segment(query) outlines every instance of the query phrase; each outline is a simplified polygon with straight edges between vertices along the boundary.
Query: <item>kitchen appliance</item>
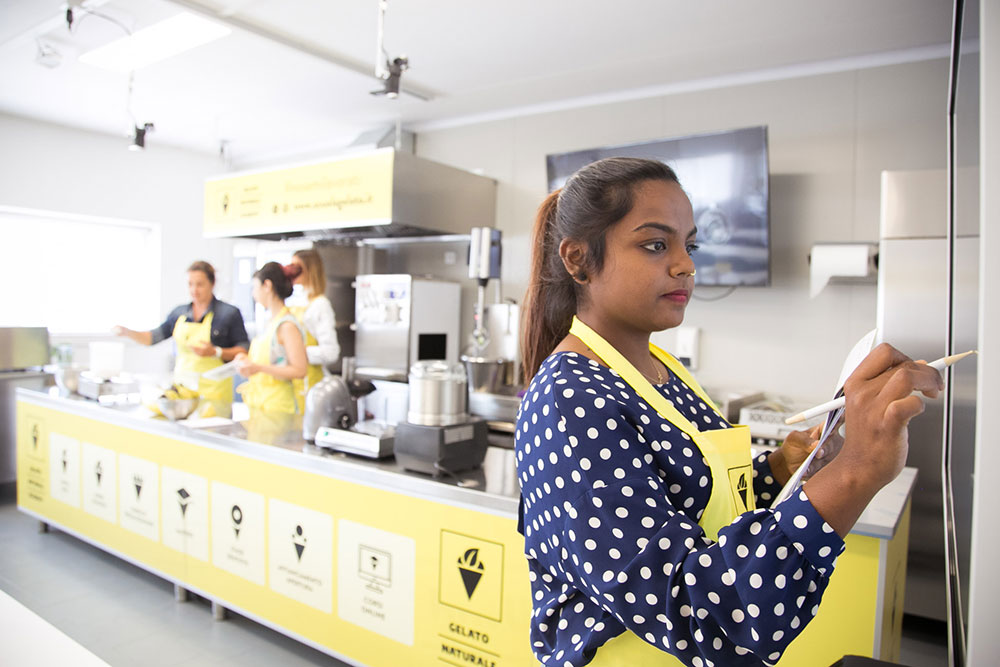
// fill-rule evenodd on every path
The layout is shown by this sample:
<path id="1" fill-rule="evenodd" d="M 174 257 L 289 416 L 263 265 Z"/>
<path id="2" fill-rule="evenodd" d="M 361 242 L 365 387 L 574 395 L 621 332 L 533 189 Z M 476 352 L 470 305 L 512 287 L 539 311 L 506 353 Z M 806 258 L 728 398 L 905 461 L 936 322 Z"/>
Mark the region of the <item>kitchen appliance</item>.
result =
<path id="1" fill-rule="evenodd" d="M 406 469 L 436 476 L 467 470 L 481 465 L 488 445 L 488 429 L 485 420 L 468 415 L 468 384 L 464 366 L 440 361 L 421 361 L 412 366 L 409 375 L 409 407 L 406 421 L 396 424 L 395 459 Z"/>
<path id="2" fill-rule="evenodd" d="M 946 322 L 952 321 L 954 351 L 978 348 L 979 229 L 977 216 L 959 217 L 954 244 L 954 279 L 951 313 L 948 308 L 946 171 L 940 170 L 882 172 L 882 204 L 878 275 L 877 322 L 882 338 L 915 359 L 936 359 L 946 354 Z M 938 620 L 947 619 L 945 540 L 941 470 L 945 412 L 943 401 L 925 401 L 925 411 L 909 431 L 908 465 L 919 469 L 913 500 L 911 530 L 906 577 L 905 612 Z M 953 488 L 960 524 L 956 527 L 967 540 L 971 531 L 971 493 L 974 465 L 976 414 L 977 363 L 961 363 L 951 368 L 952 404 L 948 434 L 952 442 L 952 475 L 961 482 Z M 978 169 L 958 170 L 959 201 L 978 202 Z"/>
<path id="3" fill-rule="evenodd" d="M 320 447 L 375 458 L 390 456 L 393 450 L 393 428 L 385 423 L 357 421 L 357 399 L 376 390 L 372 383 L 348 375 L 346 380 L 343 376 L 332 375 L 325 377 L 309 390 L 306 396 L 303 420 L 303 439 Z M 353 363 L 345 358 L 344 367 L 351 370 Z"/>
<path id="4" fill-rule="evenodd" d="M 356 374 L 370 379 L 405 380 L 411 364 L 423 360 L 445 360 L 452 363 L 458 362 L 458 348 L 460 309 L 460 286 L 456 283 L 402 274 L 369 274 L 356 277 L 355 328 Z"/>
<path id="5" fill-rule="evenodd" d="M 18 387 L 43 390 L 50 379 L 41 367 L 49 363 L 49 336 L 46 327 L 0 327 L 0 484 L 14 482 L 17 474 L 16 463 L 15 432 L 16 425 L 15 412 L 15 394 Z"/>
<path id="6" fill-rule="evenodd" d="M 468 385 L 465 368 L 460 365 L 431 360 L 418 362 L 411 367 L 409 378 L 409 402 L 407 421 L 413 424 L 432 426 L 446 426 L 464 422 L 468 417 L 467 411 L 468 401 Z"/>

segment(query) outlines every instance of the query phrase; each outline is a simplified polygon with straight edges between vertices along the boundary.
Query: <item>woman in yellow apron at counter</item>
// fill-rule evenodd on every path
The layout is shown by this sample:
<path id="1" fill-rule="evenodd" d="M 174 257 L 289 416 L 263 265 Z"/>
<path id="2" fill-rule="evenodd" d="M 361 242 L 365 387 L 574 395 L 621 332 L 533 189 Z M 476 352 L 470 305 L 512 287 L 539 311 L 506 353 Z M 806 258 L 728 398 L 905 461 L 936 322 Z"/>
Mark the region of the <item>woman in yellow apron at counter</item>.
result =
<path id="1" fill-rule="evenodd" d="M 290 310 L 304 327 L 306 339 L 306 352 L 309 364 L 306 379 L 293 381 L 298 405 L 304 406 L 305 393 L 328 373 L 327 366 L 339 358 L 340 350 L 335 327 L 335 314 L 330 300 L 325 296 L 326 280 L 322 259 L 315 249 L 305 249 L 294 252 L 290 265 L 300 267 L 301 271 L 293 280 L 293 285 L 302 285 L 308 299 L 307 305 L 290 307 Z"/>
<path id="2" fill-rule="evenodd" d="M 159 327 L 149 331 L 137 331 L 118 325 L 112 331 L 144 345 L 152 345 L 172 337 L 176 345 L 176 359 L 174 371 L 174 382 L 199 391 L 200 396 L 221 416 L 228 416 L 233 397 L 233 383 L 231 377 L 217 382 L 202 378 L 200 374 L 218 367 L 249 349 L 249 341 L 240 311 L 234 306 L 214 297 L 215 273 L 212 265 L 204 261 L 195 261 L 187 269 L 188 287 L 191 303 L 177 306 Z"/>
<path id="3" fill-rule="evenodd" d="M 251 411 L 280 414 L 294 414 L 301 411 L 295 399 L 292 381 L 306 376 L 307 368 L 304 335 L 300 324 L 285 305 L 285 299 L 292 294 L 292 277 L 298 273 L 298 267 L 288 266 L 284 267 L 276 262 L 268 262 L 253 275 L 252 292 L 255 301 L 269 311 L 270 319 L 266 327 L 253 340 L 248 354 L 240 354 L 236 358 L 240 374 L 249 380 L 238 388 Z"/>
<path id="4" fill-rule="evenodd" d="M 692 208 L 673 171 L 659 161 L 612 157 L 584 167 L 544 201 L 535 224 L 522 351 L 527 388 L 517 417 L 515 447 L 521 494 L 521 516 L 533 603 L 530 640 L 536 657 L 546 665 L 577 666 L 693 665 L 698 667 L 773 664 L 816 613 L 846 535 L 875 493 L 901 471 L 907 450 L 906 424 L 924 407 L 912 390 L 935 396 L 942 385 L 937 370 L 913 362 L 887 344 L 879 346 L 859 366 L 845 386 L 847 405 L 846 436 L 841 453 L 774 510 L 755 508 L 757 498 L 765 508 L 815 444 L 816 432 L 791 435 L 779 450 L 751 461 L 748 428 L 729 425 L 698 384 L 674 358 L 649 342 L 651 333 L 680 325 L 693 288 L 695 236 Z"/>

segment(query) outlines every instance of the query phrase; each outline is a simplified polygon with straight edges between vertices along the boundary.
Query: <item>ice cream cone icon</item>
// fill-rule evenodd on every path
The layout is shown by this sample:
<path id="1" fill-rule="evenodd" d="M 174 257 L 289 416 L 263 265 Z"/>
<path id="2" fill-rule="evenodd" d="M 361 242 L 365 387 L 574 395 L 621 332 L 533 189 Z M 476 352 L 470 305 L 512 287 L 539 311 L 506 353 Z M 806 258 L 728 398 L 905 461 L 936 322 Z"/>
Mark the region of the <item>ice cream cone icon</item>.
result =
<path id="1" fill-rule="evenodd" d="M 479 548 L 470 548 L 464 552 L 463 556 L 458 559 L 458 568 L 468 597 L 471 598 L 479 583 L 485 571 L 484 563 L 479 558 Z"/>

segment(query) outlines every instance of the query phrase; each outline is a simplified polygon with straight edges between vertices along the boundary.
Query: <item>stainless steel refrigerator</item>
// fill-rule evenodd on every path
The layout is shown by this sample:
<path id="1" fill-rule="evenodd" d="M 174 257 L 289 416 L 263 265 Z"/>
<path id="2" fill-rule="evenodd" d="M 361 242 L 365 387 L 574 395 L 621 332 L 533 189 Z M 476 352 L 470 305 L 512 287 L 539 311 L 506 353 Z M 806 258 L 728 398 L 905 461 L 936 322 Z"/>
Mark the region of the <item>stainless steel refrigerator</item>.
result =
<path id="1" fill-rule="evenodd" d="M 878 323 L 882 338 L 913 358 L 929 360 L 977 347 L 979 260 L 979 216 L 956 211 L 957 232 L 954 236 L 953 279 L 949 281 L 949 265 L 947 176 L 945 170 L 883 172 L 878 281 Z M 976 365 L 975 356 L 952 367 L 950 419 L 946 429 L 944 400 L 925 400 L 926 412 L 911 423 L 908 464 L 919 469 L 914 493 L 904 612 L 938 620 L 947 620 L 944 504 L 942 489 L 942 444 L 950 437 L 952 486 L 957 542 L 962 546 L 955 568 L 968 574 L 976 416 Z M 978 202 L 978 169 L 957 169 L 955 202 Z M 952 329 L 952 351 L 945 349 L 949 322 Z M 949 283 L 952 297 L 949 309 Z"/>

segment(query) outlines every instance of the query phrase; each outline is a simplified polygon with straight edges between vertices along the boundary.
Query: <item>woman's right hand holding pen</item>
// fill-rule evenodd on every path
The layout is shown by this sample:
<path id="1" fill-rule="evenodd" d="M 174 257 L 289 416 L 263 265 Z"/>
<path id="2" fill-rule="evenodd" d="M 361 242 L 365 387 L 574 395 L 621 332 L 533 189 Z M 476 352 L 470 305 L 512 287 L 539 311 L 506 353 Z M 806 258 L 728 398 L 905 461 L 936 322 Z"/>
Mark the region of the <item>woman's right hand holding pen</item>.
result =
<path id="1" fill-rule="evenodd" d="M 847 534 L 876 493 L 884 486 L 896 478 L 904 466 L 908 450 L 908 422 L 924 410 L 923 400 L 912 392 L 920 392 L 929 397 L 936 397 L 944 386 L 939 372 L 926 364 L 914 361 L 890 345 L 883 343 L 874 349 L 858 366 L 845 383 L 844 392 L 847 397 L 845 416 L 846 434 L 842 450 L 836 458 L 807 481 L 804 488 L 814 507 L 842 538 Z"/>

